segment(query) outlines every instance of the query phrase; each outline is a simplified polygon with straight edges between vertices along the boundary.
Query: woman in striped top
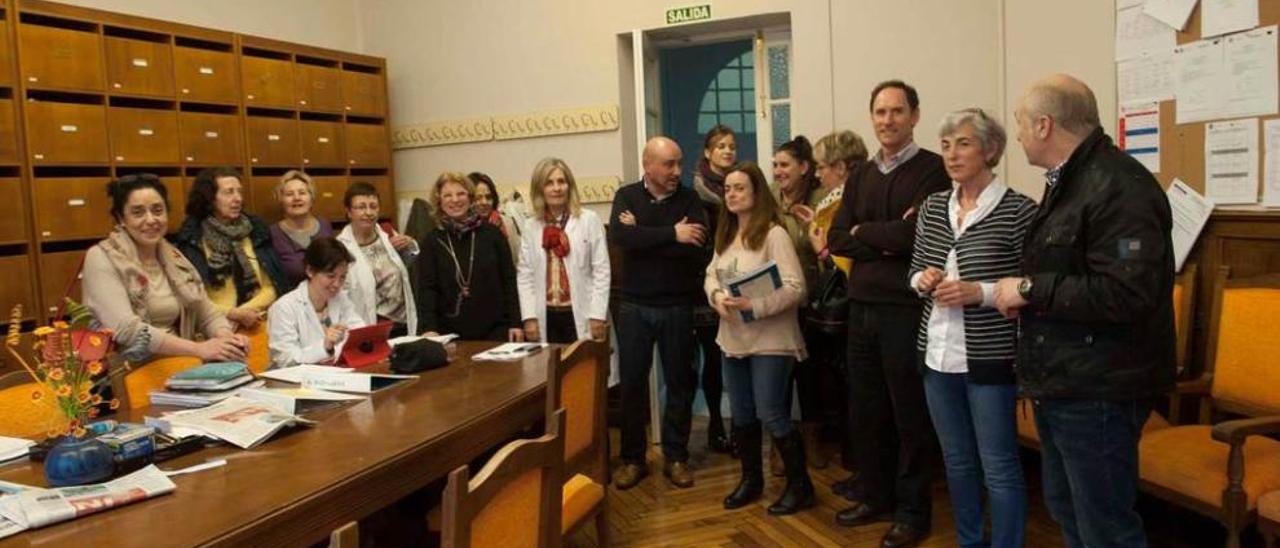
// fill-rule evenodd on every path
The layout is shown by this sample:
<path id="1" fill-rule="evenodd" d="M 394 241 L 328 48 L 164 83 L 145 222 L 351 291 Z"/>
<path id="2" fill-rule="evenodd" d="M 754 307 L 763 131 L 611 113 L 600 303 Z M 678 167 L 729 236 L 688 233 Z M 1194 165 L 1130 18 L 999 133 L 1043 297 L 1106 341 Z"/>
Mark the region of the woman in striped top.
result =
<path id="1" fill-rule="evenodd" d="M 954 189 L 930 195 L 922 205 L 917 225 L 909 282 L 925 301 L 916 345 L 924 365 L 924 383 L 929 409 L 943 452 L 960 546 L 984 546 L 982 490 L 984 479 L 992 508 L 992 547 L 1022 546 L 1025 526 L 1025 489 L 1016 440 L 1014 363 L 1017 321 L 1004 318 L 992 305 L 995 280 L 1018 274 L 1023 238 L 1037 206 L 1031 200 L 997 180 L 991 169 L 997 165 L 1007 139 L 1002 127 L 980 109 L 967 109 L 947 114 L 940 128 L 941 152 Z"/>

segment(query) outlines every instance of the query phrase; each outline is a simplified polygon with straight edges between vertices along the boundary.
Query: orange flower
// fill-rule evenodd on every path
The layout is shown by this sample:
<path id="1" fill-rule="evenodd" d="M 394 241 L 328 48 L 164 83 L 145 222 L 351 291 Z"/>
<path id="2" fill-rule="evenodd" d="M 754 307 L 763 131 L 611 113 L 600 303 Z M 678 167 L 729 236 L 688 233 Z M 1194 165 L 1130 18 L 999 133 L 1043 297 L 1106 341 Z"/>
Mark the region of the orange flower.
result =
<path id="1" fill-rule="evenodd" d="M 34 330 L 33 334 L 37 337 L 41 337 L 46 336 L 55 332 L 53 328 L 46 326 L 42 326 Z"/>
<path id="2" fill-rule="evenodd" d="M 58 387 L 56 392 L 59 397 L 66 397 L 70 396 L 72 391 L 70 385 L 64 384 Z"/>
<path id="3" fill-rule="evenodd" d="M 74 431 L 74 435 L 77 437 L 84 437 L 87 432 L 86 428 L 81 427 L 80 428 L 76 428 Z"/>
<path id="4" fill-rule="evenodd" d="M 88 364 L 88 370 L 91 375 L 95 376 L 101 374 L 104 369 L 102 362 L 94 360 Z"/>
<path id="5" fill-rule="evenodd" d="M 77 398 L 80 403 L 87 403 L 91 401 L 91 394 L 87 391 L 82 391 Z"/>
<path id="6" fill-rule="evenodd" d="M 89 338 L 89 342 L 92 347 L 100 347 L 102 344 L 102 338 L 96 335 L 90 335 Z"/>
<path id="7" fill-rule="evenodd" d="M 56 329 L 61 330 L 65 330 L 70 326 L 67 322 L 60 320 L 53 322 L 52 326 Z"/>
<path id="8" fill-rule="evenodd" d="M 72 419 L 68 424 L 68 428 L 75 429 L 73 428 L 78 428 L 82 425 L 81 424 L 80 420 L 76 419 Z"/>
<path id="9" fill-rule="evenodd" d="M 93 395 L 90 401 L 91 401 L 91 405 L 97 405 L 101 404 L 103 400 L 101 396 L 96 394 L 94 395 Z"/>
<path id="10" fill-rule="evenodd" d="M 117 399 L 112 399 L 109 404 L 109 409 L 114 410 L 118 409 L 120 405 L 120 401 Z"/>
<path id="11" fill-rule="evenodd" d="M 52 369 L 49 373 L 49 378 L 55 381 L 62 381 L 65 377 L 65 369 L 58 367 Z"/>
<path id="12" fill-rule="evenodd" d="M 44 391 L 41 389 L 37 389 L 32 391 L 31 397 L 33 401 L 40 401 L 44 395 Z"/>
<path id="13" fill-rule="evenodd" d="M 95 418 L 99 416 L 100 412 L 99 409 L 95 408 L 90 408 L 88 412 L 88 416 L 91 418 Z"/>

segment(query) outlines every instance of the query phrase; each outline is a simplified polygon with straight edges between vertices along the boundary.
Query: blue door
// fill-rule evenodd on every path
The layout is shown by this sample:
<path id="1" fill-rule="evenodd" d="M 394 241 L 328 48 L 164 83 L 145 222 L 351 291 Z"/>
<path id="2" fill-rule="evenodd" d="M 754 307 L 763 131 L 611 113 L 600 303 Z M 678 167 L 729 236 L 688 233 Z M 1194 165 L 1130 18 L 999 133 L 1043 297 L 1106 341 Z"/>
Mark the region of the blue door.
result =
<path id="1" fill-rule="evenodd" d="M 723 124 L 735 130 L 739 160 L 757 161 L 753 49 L 751 40 L 736 41 L 660 50 L 662 116 L 664 132 L 682 147 L 684 154 L 684 183 L 690 186 L 695 167 L 702 156 L 704 135 L 716 124 Z"/>

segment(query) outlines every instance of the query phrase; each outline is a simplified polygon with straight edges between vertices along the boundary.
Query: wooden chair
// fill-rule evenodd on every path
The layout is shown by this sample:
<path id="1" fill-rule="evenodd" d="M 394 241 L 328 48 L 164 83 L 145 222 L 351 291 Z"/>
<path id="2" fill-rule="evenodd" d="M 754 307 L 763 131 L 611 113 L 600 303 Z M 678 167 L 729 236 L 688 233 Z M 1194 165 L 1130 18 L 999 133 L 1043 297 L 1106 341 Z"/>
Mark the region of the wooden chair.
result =
<path id="1" fill-rule="evenodd" d="M 112 377 L 113 392 L 120 403 L 120 409 L 136 409 L 150 405 L 149 392 L 157 390 L 162 390 L 167 379 L 177 373 L 201 365 L 202 361 L 198 357 L 177 356 L 160 358 L 132 367 L 129 371 Z"/>
<path id="2" fill-rule="evenodd" d="M 547 393 L 547 417 L 549 423 L 561 407 L 566 414 L 565 445 L 565 480 L 562 493 L 561 532 L 566 539 L 587 523 L 590 518 L 594 518 L 598 546 L 609 546 L 606 509 L 608 477 L 608 441 L 606 423 L 607 385 L 609 373 L 609 347 L 607 343 L 583 340 L 565 349 L 554 349 L 548 370 Z"/>
<path id="3" fill-rule="evenodd" d="M 1196 380 L 1178 383 L 1178 396 L 1203 395 L 1199 414 L 1205 424 L 1170 427 L 1144 436 L 1139 445 L 1141 487 L 1154 495 L 1219 520 L 1228 530 L 1227 546 L 1238 547 L 1240 532 L 1255 518 L 1259 495 L 1280 488 L 1280 442 L 1264 436 L 1280 432 L 1280 373 L 1274 357 L 1280 352 L 1280 274 L 1228 281 L 1228 267 L 1218 270 L 1213 286 L 1214 296 L 1204 374 Z M 1209 424 L 1213 410 L 1247 418 Z M 1182 397 L 1172 401 L 1171 416 L 1178 416 Z"/>
<path id="4" fill-rule="evenodd" d="M 1266 548 L 1276 548 L 1276 542 L 1280 534 L 1280 491 L 1273 491 L 1259 497 L 1257 506 L 1258 520 L 1258 528 L 1263 538 Z"/>
<path id="5" fill-rule="evenodd" d="M 500 449 L 478 473 L 475 478 L 471 478 L 466 464 L 450 473 L 443 499 L 443 522 L 442 543 L 447 548 L 501 548 L 551 547 L 560 545 L 560 497 L 564 459 L 564 413 L 562 409 L 548 422 L 546 434 L 538 439 L 513 441 Z"/>
<path id="6" fill-rule="evenodd" d="M 33 381 L 26 371 L 15 371 L 0 375 L 0 435 L 38 440 L 44 439 L 52 429 L 64 427 L 67 419 L 58 408 L 54 397 L 41 385 Z M 37 402 L 33 396 L 37 391 L 42 394 Z"/>
<path id="7" fill-rule="evenodd" d="M 1180 375 L 1185 371 L 1190 347 L 1193 317 L 1192 311 L 1196 293 L 1198 268 L 1195 263 L 1184 264 L 1183 271 L 1176 276 L 1172 294 L 1176 342 L 1176 372 Z M 1016 417 L 1019 443 L 1027 448 L 1039 450 L 1041 442 L 1030 403 L 1023 399 L 1018 406 Z M 1143 427 L 1143 435 L 1165 428 L 1177 423 L 1178 415 L 1171 413 L 1172 422 L 1154 410 Z"/>
<path id="8" fill-rule="evenodd" d="M 269 343 L 267 323 L 265 318 L 252 329 L 241 329 L 237 332 L 249 337 L 249 352 L 245 358 L 247 366 L 253 374 L 258 375 L 269 369 L 270 365 Z"/>

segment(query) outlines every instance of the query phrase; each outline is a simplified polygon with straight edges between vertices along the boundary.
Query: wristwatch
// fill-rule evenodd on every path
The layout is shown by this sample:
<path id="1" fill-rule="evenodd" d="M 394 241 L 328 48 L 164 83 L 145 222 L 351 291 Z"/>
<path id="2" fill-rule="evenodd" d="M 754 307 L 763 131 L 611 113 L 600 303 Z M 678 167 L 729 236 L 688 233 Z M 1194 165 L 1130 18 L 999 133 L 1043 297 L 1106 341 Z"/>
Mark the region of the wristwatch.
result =
<path id="1" fill-rule="evenodd" d="M 1031 293 L 1033 285 L 1032 279 L 1029 277 L 1022 278 L 1017 287 L 1017 291 L 1024 300 L 1031 301 Z"/>

